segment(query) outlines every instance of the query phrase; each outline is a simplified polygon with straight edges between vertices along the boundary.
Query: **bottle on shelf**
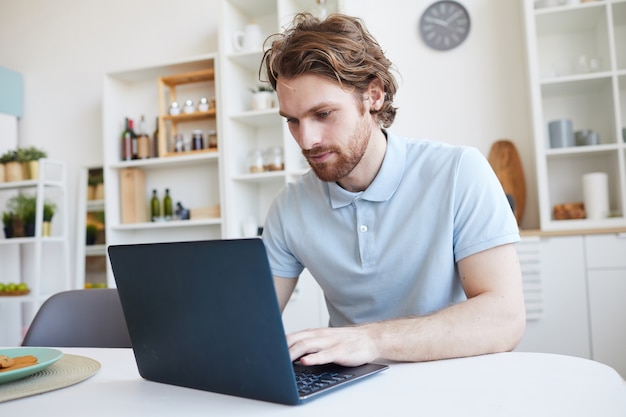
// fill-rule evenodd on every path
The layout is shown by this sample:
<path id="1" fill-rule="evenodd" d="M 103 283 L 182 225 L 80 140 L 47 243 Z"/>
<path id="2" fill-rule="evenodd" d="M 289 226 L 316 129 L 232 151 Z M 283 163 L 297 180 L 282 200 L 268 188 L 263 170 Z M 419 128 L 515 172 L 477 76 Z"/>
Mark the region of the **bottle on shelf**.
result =
<path id="1" fill-rule="evenodd" d="M 172 197 L 171 199 L 169 188 L 166 188 L 165 193 L 165 195 L 163 201 L 163 215 L 166 221 L 167 220 L 172 220 L 173 218 L 173 210 Z"/>
<path id="2" fill-rule="evenodd" d="M 139 133 L 137 139 L 137 159 L 146 159 L 150 157 L 150 139 L 147 133 L 145 119 L 142 114 L 140 121 L 140 126 Z"/>
<path id="3" fill-rule="evenodd" d="M 153 189 L 150 208 L 151 212 L 151 221 L 154 222 L 159 221 L 160 217 L 161 217 L 160 208 L 160 202 L 157 194 L 157 190 Z"/>
<path id="4" fill-rule="evenodd" d="M 159 148 L 158 144 L 159 128 L 159 119 L 157 115 L 156 120 L 155 129 L 152 136 L 152 143 L 151 158 L 155 158 L 159 156 L 159 151 L 158 153 Z"/>
<path id="5" fill-rule="evenodd" d="M 125 121 L 125 128 L 121 136 L 122 143 L 121 150 L 121 159 L 124 161 L 128 161 L 134 159 L 135 152 L 134 149 L 135 145 L 136 135 L 133 129 L 133 123 L 132 119 L 126 118 Z"/>
<path id="6" fill-rule="evenodd" d="M 129 128 L 131 135 L 131 143 L 132 155 L 132 159 L 138 159 L 138 138 L 136 133 L 134 129 L 134 120 L 129 118 L 128 122 Z"/>
<path id="7" fill-rule="evenodd" d="M 192 133 L 192 141 L 191 150 L 201 150 L 204 148 L 204 144 L 203 133 L 201 130 L 194 130 Z"/>

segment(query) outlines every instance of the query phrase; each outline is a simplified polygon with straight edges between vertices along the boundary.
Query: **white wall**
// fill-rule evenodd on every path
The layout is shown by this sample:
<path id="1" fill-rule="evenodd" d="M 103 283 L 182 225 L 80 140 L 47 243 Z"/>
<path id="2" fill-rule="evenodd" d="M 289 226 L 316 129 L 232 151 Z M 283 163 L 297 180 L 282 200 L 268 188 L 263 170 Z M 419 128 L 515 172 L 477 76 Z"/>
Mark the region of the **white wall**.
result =
<path id="1" fill-rule="evenodd" d="M 24 77 L 24 116 L 20 123 L 20 145 L 36 145 L 47 150 L 51 158 L 64 160 L 68 163 L 70 202 L 76 202 L 78 173 L 81 166 L 102 164 L 101 109 L 103 73 L 147 66 L 216 51 L 218 0 L 0 0 L 0 65 L 21 72 Z M 397 104 L 400 110 L 392 130 L 404 136 L 423 136 L 452 143 L 475 145 L 486 155 L 495 139 L 508 138 L 515 142 L 523 159 L 528 189 L 528 199 L 523 228 L 538 228 L 538 222 L 533 155 L 525 69 L 521 0 L 461 0 L 468 8 L 472 18 L 470 37 L 457 49 L 445 53 L 430 51 L 418 38 L 417 23 L 421 13 L 432 0 L 403 1 L 399 0 L 344 0 L 346 12 L 363 18 L 401 74 Z M 70 223 L 70 238 L 77 234 Z"/>
<path id="2" fill-rule="evenodd" d="M 400 110 L 392 128 L 395 132 L 409 137 L 420 136 L 451 143 L 476 146 L 486 157 L 493 142 L 499 139 L 510 139 L 515 143 L 521 156 L 527 184 L 527 203 L 522 228 L 535 229 L 539 227 L 535 170 L 526 70 L 522 0 L 460 0 L 467 8 L 471 17 L 470 35 L 460 47 L 447 52 L 440 52 L 429 49 L 420 39 L 417 27 L 420 15 L 433 0 L 400 1 L 346 0 L 346 13 L 361 16 L 401 75 L 396 102 Z"/>

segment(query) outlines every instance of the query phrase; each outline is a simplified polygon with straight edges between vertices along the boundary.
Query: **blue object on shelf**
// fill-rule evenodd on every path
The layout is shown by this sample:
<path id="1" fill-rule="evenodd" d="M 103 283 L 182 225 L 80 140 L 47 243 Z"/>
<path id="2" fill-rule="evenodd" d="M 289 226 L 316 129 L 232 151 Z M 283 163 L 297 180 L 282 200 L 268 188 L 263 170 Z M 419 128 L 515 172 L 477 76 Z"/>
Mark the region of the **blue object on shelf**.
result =
<path id="1" fill-rule="evenodd" d="M 23 111 L 23 78 L 21 74 L 7 68 L 0 66 L 0 113 L 4 113 L 21 118 Z"/>

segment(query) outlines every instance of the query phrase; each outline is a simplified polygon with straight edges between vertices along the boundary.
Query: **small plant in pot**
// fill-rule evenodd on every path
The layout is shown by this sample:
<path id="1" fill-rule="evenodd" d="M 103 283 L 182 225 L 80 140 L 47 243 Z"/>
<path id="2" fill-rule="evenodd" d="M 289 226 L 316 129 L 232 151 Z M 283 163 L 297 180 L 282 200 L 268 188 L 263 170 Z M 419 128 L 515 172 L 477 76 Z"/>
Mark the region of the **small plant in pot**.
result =
<path id="1" fill-rule="evenodd" d="M 14 237 L 28 236 L 28 237 L 35 235 L 36 209 L 37 200 L 36 196 L 20 193 L 10 198 L 7 202 L 7 207 L 10 212 L 14 213 L 13 218 Z M 44 200 L 44 209 L 43 218 L 44 222 L 52 219 L 56 206 L 52 203 Z M 20 232 L 20 225 L 22 225 L 22 232 Z M 48 236 L 46 234 L 42 233 L 44 236 Z"/>
<path id="2" fill-rule="evenodd" d="M 48 154 L 43 150 L 33 146 L 29 147 L 17 148 L 18 159 L 23 165 L 24 170 L 26 178 L 33 179 L 37 179 L 39 176 L 39 159 L 46 158 Z"/>
<path id="3" fill-rule="evenodd" d="M 9 150 L 0 156 L 0 162 L 3 166 L 4 174 L 3 176 L 5 181 L 9 182 L 16 181 L 20 181 L 24 178 L 22 165 L 19 159 L 18 151 L 14 150 Z"/>
<path id="4" fill-rule="evenodd" d="M 104 179 L 102 173 L 93 174 L 88 175 L 88 184 L 89 188 L 88 193 L 88 200 L 104 200 Z"/>
<path id="5" fill-rule="evenodd" d="M 35 235 L 36 207 L 36 197 L 23 194 L 18 194 L 15 198 L 16 204 L 15 211 L 23 223 L 24 231 L 24 236 L 31 237 Z"/>
<path id="6" fill-rule="evenodd" d="M 6 239 L 11 238 L 14 236 L 13 220 L 14 222 L 14 215 L 13 213 L 9 211 L 5 211 L 2 216 L 3 226 Z"/>
<path id="7" fill-rule="evenodd" d="M 93 245 L 95 244 L 98 231 L 98 229 L 97 225 L 93 224 L 87 224 L 86 227 L 86 245 Z"/>
<path id="8" fill-rule="evenodd" d="M 43 207 L 43 225 L 42 236 L 51 236 L 51 222 L 56 210 L 56 205 L 50 202 L 45 201 Z"/>
<path id="9" fill-rule="evenodd" d="M 272 108 L 274 105 L 274 90 L 269 85 L 261 84 L 250 90 L 253 92 L 252 102 L 252 106 L 253 110 L 262 110 Z"/>

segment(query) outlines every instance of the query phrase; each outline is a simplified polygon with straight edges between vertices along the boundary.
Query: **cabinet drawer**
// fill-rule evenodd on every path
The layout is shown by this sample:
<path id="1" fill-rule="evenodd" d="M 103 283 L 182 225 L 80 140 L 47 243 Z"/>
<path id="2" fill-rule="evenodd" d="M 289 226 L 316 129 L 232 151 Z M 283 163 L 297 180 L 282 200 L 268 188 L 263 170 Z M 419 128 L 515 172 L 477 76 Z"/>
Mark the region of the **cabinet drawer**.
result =
<path id="1" fill-rule="evenodd" d="M 618 233 L 620 234 L 600 235 L 590 235 L 585 237 L 587 264 L 588 268 L 626 268 L 626 233 Z"/>

